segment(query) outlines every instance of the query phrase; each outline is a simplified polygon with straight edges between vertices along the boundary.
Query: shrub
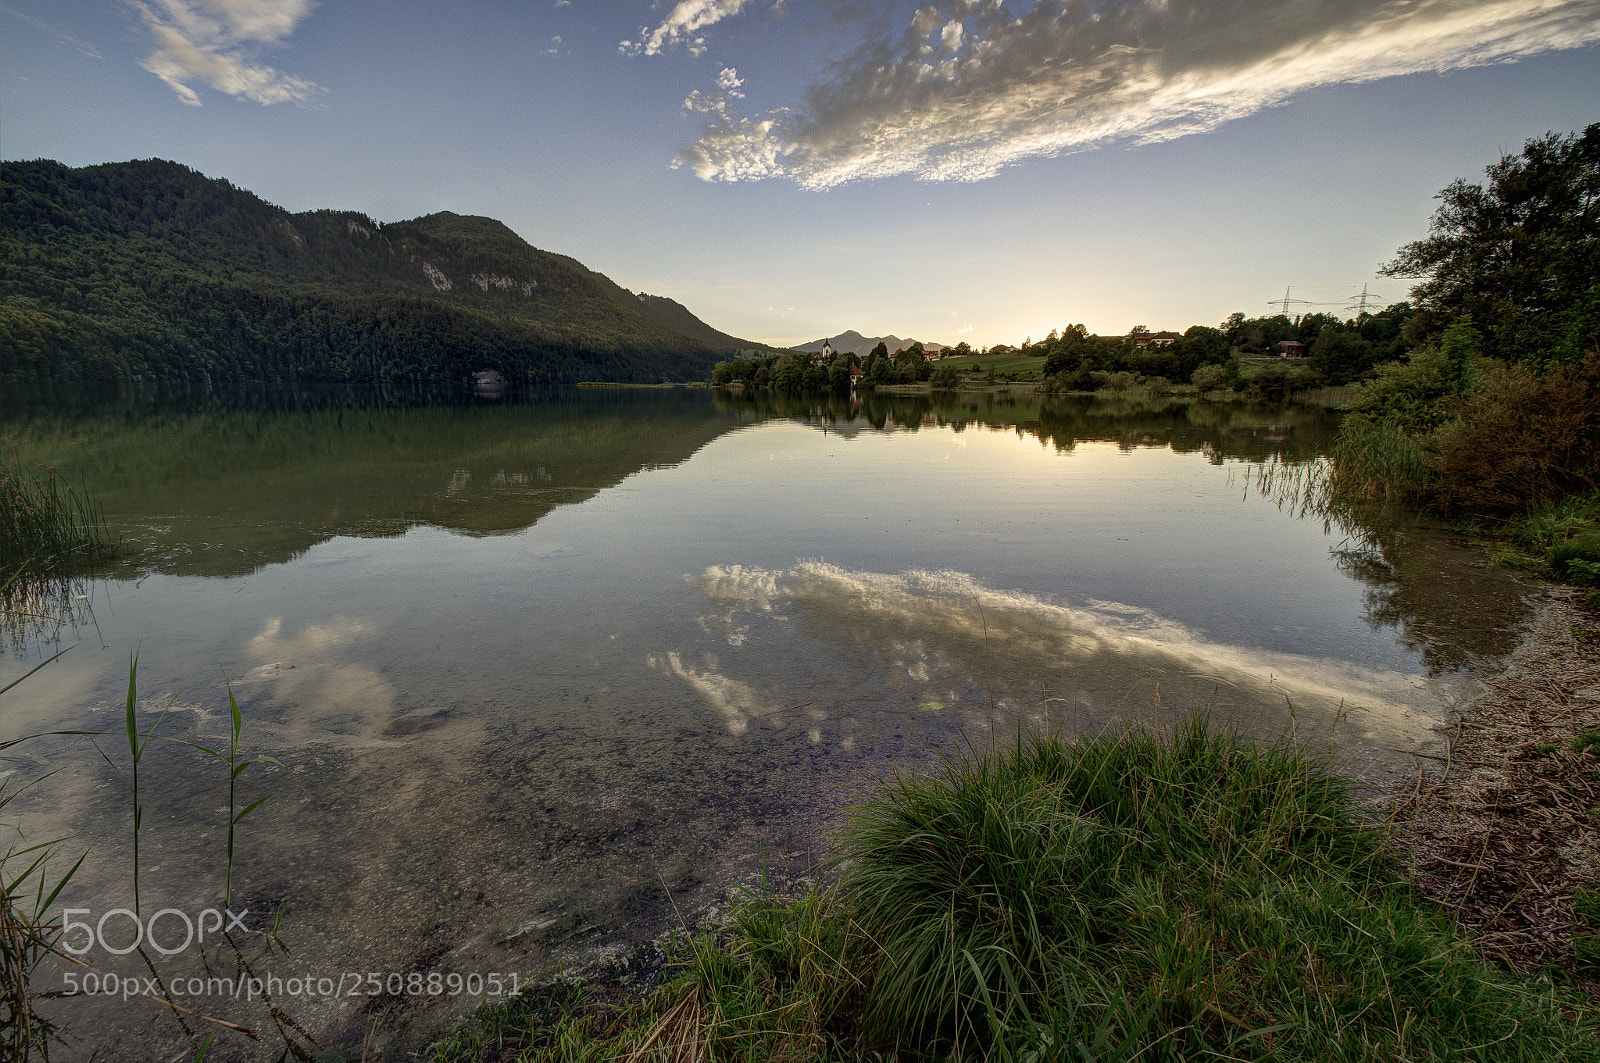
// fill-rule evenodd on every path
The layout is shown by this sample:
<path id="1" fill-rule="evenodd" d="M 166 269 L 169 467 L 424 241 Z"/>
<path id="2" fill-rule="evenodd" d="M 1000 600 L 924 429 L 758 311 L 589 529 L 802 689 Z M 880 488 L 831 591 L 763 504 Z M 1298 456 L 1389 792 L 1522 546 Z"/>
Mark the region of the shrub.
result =
<path id="1" fill-rule="evenodd" d="M 1355 395 L 1346 408 L 1352 412 L 1362 414 L 1376 421 L 1391 421 L 1408 432 L 1425 432 L 1436 428 L 1448 418 L 1440 403 L 1442 399 L 1458 393 L 1461 385 L 1455 365 L 1443 351 L 1431 346 L 1414 350 L 1405 361 L 1385 363 L 1377 368 L 1372 380 L 1355 386 Z"/>
<path id="2" fill-rule="evenodd" d="M 1250 381 L 1252 394 L 1258 398 L 1270 401 L 1282 401 L 1286 399 L 1291 390 L 1291 380 L 1289 370 L 1281 364 L 1272 363 L 1260 367 Z"/>
<path id="3" fill-rule="evenodd" d="M 1191 375 L 1191 382 L 1202 396 L 1211 391 L 1220 388 L 1224 384 L 1227 372 L 1223 365 L 1213 363 L 1198 366 Z"/>
<path id="4" fill-rule="evenodd" d="M 1556 573 L 1579 585 L 1600 586 L 1600 530 L 1596 530 L 1558 544 L 1551 549 L 1550 558 L 1552 567 Z"/>
<path id="5" fill-rule="evenodd" d="M 1481 515 L 1505 514 L 1556 501 L 1567 494 L 1595 489 L 1600 483 L 1600 354 L 1593 354 L 1582 364 L 1560 366 L 1539 377 L 1523 366 L 1493 363 L 1484 375 L 1482 388 L 1455 405 L 1456 416 L 1434 434 L 1432 466 L 1438 475 L 1437 497 L 1444 507 Z"/>
<path id="6" fill-rule="evenodd" d="M 932 388 L 938 390 L 953 390 L 959 387 L 961 382 L 961 374 L 954 364 L 942 363 L 933 370 L 930 380 Z"/>

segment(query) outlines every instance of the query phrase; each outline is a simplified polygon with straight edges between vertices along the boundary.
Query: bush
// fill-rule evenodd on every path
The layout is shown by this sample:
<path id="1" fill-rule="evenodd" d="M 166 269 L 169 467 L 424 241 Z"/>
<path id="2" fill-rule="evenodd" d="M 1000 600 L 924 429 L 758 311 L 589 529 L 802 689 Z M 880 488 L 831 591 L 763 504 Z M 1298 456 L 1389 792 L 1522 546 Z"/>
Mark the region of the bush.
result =
<path id="1" fill-rule="evenodd" d="M 954 364 L 942 363 L 934 369 L 930 378 L 931 387 L 936 390 L 953 390 L 959 388 L 961 381 L 961 374 Z"/>
<path id="2" fill-rule="evenodd" d="M 1191 382 L 1202 396 L 1211 391 L 1219 389 L 1224 385 L 1227 375 L 1227 370 L 1223 365 L 1213 363 L 1198 366 L 1191 375 Z"/>
<path id="3" fill-rule="evenodd" d="M 1559 544 L 1552 548 L 1550 554 L 1551 565 L 1556 574 L 1580 585 L 1600 586 L 1600 528 Z"/>
<path id="4" fill-rule="evenodd" d="M 1261 366 L 1251 379 L 1251 391 L 1256 397 L 1270 401 L 1282 401 L 1286 399 L 1291 389 L 1289 371 L 1284 365 L 1274 363 Z"/>
<path id="5" fill-rule="evenodd" d="M 1356 394 L 1347 407 L 1351 412 L 1363 414 L 1374 420 L 1391 421 L 1406 431 L 1416 433 L 1429 431 L 1443 424 L 1449 417 L 1440 400 L 1459 394 L 1464 386 L 1461 369 L 1444 351 L 1432 346 L 1414 350 L 1406 361 L 1387 363 L 1378 367 L 1372 380 L 1356 386 Z"/>
<path id="6" fill-rule="evenodd" d="M 1456 416 L 1435 433 L 1430 443 L 1435 452 L 1431 463 L 1438 475 L 1437 497 L 1445 507 L 1479 515 L 1498 515 L 1529 509 L 1600 485 L 1600 354 L 1592 354 L 1583 364 L 1558 367 L 1539 377 L 1523 366 L 1493 363 L 1484 375 L 1482 389 L 1454 406 Z"/>

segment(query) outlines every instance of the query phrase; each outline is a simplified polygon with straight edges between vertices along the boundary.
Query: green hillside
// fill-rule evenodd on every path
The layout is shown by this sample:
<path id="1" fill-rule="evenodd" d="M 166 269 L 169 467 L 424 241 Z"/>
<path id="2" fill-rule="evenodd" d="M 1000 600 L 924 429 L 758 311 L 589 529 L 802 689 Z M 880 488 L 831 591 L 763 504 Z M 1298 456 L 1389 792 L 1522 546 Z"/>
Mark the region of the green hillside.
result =
<path id="1" fill-rule="evenodd" d="M 191 382 L 453 384 L 480 370 L 497 370 L 514 384 L 561 384 L 583 379 L 634 382 L 704 380 L 721 353 L 752 345 L 718 333 L 682 309 L 680 327 L 664 323 L 634 296 L 568 257 L 535 249 L 498 220 L 443 213 L 385 225 L 359 213 L 324 210 L 291 214 L 242 189 L 171 162 L 148 160 L 73 169 L 49 160 L 6 163 L 0 173 L 0 379 L 7 389 L 138 380 L 179 380 Z"/>

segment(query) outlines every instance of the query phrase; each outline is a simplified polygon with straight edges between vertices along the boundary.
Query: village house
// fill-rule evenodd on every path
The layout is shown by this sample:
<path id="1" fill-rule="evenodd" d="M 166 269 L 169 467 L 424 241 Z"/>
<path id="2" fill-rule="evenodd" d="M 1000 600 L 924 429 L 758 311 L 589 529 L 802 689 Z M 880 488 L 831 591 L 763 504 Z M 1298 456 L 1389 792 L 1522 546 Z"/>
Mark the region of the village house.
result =
<path id="1" fill-rule="evenodd" d="M 1305 358 L 1305 344 L 1295 340 L 1284 340 L 1277 344 L 1282 358 Z"/>
<path id="2" fill-rule="evenodd" d="M 1142 326 L 1136 326 L 1130 333 L 1129 337 L 1136 348 L 1143 349 L 1152 346 L 1161 347 L 1170 345 L 1180 338 L 1180 334 L 1171 331 L 1151 332 Z"/>

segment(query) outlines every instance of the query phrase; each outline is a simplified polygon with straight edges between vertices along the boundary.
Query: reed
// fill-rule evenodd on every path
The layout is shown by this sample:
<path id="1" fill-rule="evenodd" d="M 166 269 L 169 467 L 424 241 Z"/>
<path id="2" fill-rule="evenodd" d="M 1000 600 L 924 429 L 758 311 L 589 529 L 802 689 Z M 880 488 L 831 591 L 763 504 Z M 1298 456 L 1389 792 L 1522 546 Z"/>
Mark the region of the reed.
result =
<path id="1" fill-rule="evenodd" d="M 1421 497 L 1433 479 L 1426 453 L 1416 440 L 1392 421 L 1371 419 L 1353 414 L 1342 425 L 1340 435 L 1329 456 L 1331 474 L 1327 486 L 1336 495 L 1359 502 L 1409 500 Z"/>
<path id="2" fill-rule="evenodd" d="M 0 1059 L 27 1061 L 35 1051 L 47 1061 L 50 1042 L 59 1039 L 58 1025 L 36 1012 L 30 984 L 35 968 L 50 955 L 83 965 L 57 949 L 61 926 L 48 920 L 47 911 L 83 863 L 87 852 L 52 882 L 46 866 L 66 838 L 28 845 L 15 842 L 0 852 L 0 1021 Z M 140 845 L 145 808 L 140 769 L 152 739 L 187 747 L 216 759 L 228 772 L 227 828 L 223 885 L 219 895 L 225 908 L 231 901 L 238 824 L 273 796 L 269 794 L 239 808 L 238 780 L 247 769 L 258 762 L 282 763 L 269 756 L 240 759 L 243 716 L 230 684 L 228 689 L 231 726 L 227 746 L 219 749 L 156 733 L 177 696 L 168 700 L 145 731 L 138 726 L 138 653 L 131 653 L 121 730 L 53 730 L 0 740 L 0 752 L 43 737 L 123 738 L 128 744 L 126 771 L 95 741 L 96 749 L 130 796 L 133 904 L 134 915 L 142 915 Z M 309 1038 L 280 1008 L 270 1005 L 267 1012 L 284 1045 L 284 1058 L 309 1059 Z M 185 1036 L 191 1036 L 182 1013 L 256 1041 L 258 1030 L 173 1006 Z M 51 771 L 20 788 L 8 790 L 9 777 L 0 775 L 0 812 L 23 791 L 55 774 Z M 2 695 L 67 652 L 63 649 L 0 689 Z M 250 966 L 235 942 L 226 935 L 239 971 L 250 974 Z M 163 995 L 160 974 L 141 944 L 138 949 Z M 212 1047 L 216 1029 L 199 1047 L 194 1060 L 198 1063 Z M 10 831 L 22 838 L 14 824 Z"/>
<path id="3" fill-rule="evenodd" d="M 0 775 L 0 884 L 0 1058 L 26 1063 L 36 1055 L 47 1060 L 50 1044 L 58 1039 L 58 1025 L 35 1010 L 30 986 L 33 973 L 48 956 L 54 954 L 63 928 L 49 919 L 48 910 L 82 865 L 86 852 L 63 874 L 52 877 L 48 864 L 68 839 L 61 838 L 27 844 L 6 809 L 17 797 L 55 772 L 50 772 L 21 786 L 14 786 L 11 772 Z M 68 652 L 62 649 L 0 688 L 0 697 Z M 0 741 L 1 752 L 21 740 Z M 16 577 L 4 581 L 7 590 Z M 8 757 L 0 757 L 0 764 L 12 760 Z"/>
<path id="4" fill-rule="evenodd" d="M 55 574 L 105 555 L 113 545 L 100 507 L 81 492 L 67 485 L 53 466 L 40 463 L 25 466 L 13 452 L 0 460 L 0 562 L 5 574 Z"/>
<path id="5" fill-rule="evenodd" d="M 219 761 L 228 770 L 228 793 L 225 878 L 221 898 L 225 907 L 231 902 L 231 887 L 235 858 L 235 833 L 239 823 L 274 795 L 269 794 L 250 803 L 242 809 L 238 809 L 237 786 L 239 777 L 246 769 L 259 762 L 267 762 L 283 766 L 281 762 L 269 756 L 261 756 L 241 761 L 239 756 L 243 717 L 230 683 L 227 687 L 230 715 L 230 733 L 226 752 L 195 743 L 185 743 Z"/>

